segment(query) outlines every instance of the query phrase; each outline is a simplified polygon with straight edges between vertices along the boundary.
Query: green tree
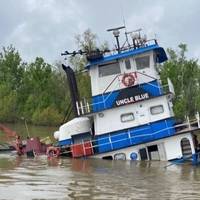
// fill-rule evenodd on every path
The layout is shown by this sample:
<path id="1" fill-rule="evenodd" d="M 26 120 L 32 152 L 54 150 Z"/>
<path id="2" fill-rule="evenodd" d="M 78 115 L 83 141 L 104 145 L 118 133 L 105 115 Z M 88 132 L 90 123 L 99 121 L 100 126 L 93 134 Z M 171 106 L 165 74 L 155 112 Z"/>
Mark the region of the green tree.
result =
<path id="1" fill-rule="evenodd" d="M 89 74 L 85 71 L 85 67 L 88 61 L 87 62 L 86 55 L 85 54 L 81 55 L 71 56 L 69 59 L 69 63 L 75 71 L 78 85 L 78 89 L 80 94 L 80 97 L 83 97 L 88 99 L 91 98 L 91 89 L 90 78 Z M 87 29 L 81 34 L 76 35 L 75 37 L 75 41 L 77 45 L 77 48 L 83 50 L 81 51 L 89 53 L 98 49 L 102 50 L 103 51 L 107 49 L 108 49 L 108 44 L 106 41 L 102 44 L 99 47 L 97 44 L 97 35 L 93 33 L 92 32 L 90 29 Z"/>
<path id="2" fill-rule="evenodd" d="M 12 90 L 17 90 L 21 85 L 21 79 L 23 75 L 25 65 L 27 64 L 23 63 L 22 64 L 22 60 L 19 54 L 15 49 L 15 48 L 11 46 L 7 47 L 8 48 L 3 47 L 3 52 L 0 53 L 0 84 L 2 83 L 6 83 L 10 88 Z"/>
<path id="3" fill-rule="evenodd" d="M 27 64 L 23 63 L 21 58 L 19 54 L 15 49 L 14 47 L 10 46 L 6 48 L 4 46 L 0 55 L 0 120 L 3 121 L 13 122 L 13 121 L 17 120 L 20 110 L 19 106 L 20 102 L 20 97 L 19 92 L 23 84 L 22 82 L 22 78 L 24 74 L 24 69 L 26 65 Z"/>
<path id="4" fill-rule="evenodd" d="M 186 51 L 187 53 L 187 48 L 186 44 L 180 44 L 179 47 L 178 45 L 179 49 L 178 51 L 174 51 L 173 49 L 167 49 L 167 54 L 168 52 L 169 59 L 162 67 L 161 74 L 161 78 L 164 84 L 166 81 L 168 76 L 171 80 L 174 86 L 175 90 L 174 109 L 176 117 L 179 118 L 183 119 L 185 115 L 192 116 L 194 116 L 197 111 L 200 110 L 199 102 L 200 98 L 199 92 L 200 92 L 199 86 L 200 82 L 200 69 L 197 60 L 191 59 L 188 60 L 185 55 Z"/>
<path id="5" fill-rule="evenodd" d="M 58 121 L 63 117 L 64 112 L 63 111 L 62 102 L 66 99 L 64 89 L 61 84 L 61 78 L 58 73 L 54 70 L 52 66 L 44 62 L 43 58 L 36 58 L 36 60 L 28 66 L 25 74 L 24 79 L 25 86 L 24 91 L 26 91 L 27 96 L 26 101 L 24 107 L 24 115 L 27 119 L 35 124 L 48 124 L 58 124 L 62 121 Z M 45 119 L 41 120 L 44 115 L 48 113 L 49 110 L 53 111 L 55 119 L 50 115 L 46 115 Z M 49 118 L 49 123 L 47 123 L 48 121 Z"/>

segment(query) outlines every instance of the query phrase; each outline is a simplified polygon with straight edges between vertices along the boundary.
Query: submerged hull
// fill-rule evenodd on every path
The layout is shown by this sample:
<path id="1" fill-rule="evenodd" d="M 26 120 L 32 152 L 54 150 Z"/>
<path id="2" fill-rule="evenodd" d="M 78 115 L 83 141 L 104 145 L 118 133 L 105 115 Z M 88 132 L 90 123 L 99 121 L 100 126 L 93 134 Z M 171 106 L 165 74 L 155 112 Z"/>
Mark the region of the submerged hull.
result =
<path id="1" fill-rule="evenodd" d="M 195 154 L 195 151 L 193 143 L 192 134 L 190 133 L 182 133 L 184 134 L 180 134 L 160 139 L 149 142 L 136 145 L 121 149 L 101 154 L 94 155 L 91 157 L 106 159 L 110 159 L 137 160 L 155 160 L 168 161 L 176 159 L 180 159 L 184 156 L 186 156 L 186 153 L 181 145 L 181 140 L 186 139 L 189 141 L 190 145 L 188 148 L 188 152 L 187 156 L 191 156 Z"/>
<path id="2" fill-rule="evenodd" d="M 183 132 L 178 132 L 174 135 L 163 138 L 130 146 L 122 148 L 115 150 L 110 150 L 104 153 L 100 153 L 95 150 L 97 146 L 93 143 L 87 142 L 80 144 L 74 144 L 66 148 L 64 147 L 61 148 L 64 155 L 75 158 L 95 158 L 113 160 L 133 160 L 140 161 L 144 160 L 155 161 L 173 161 L 177 163 L 182 163 L 188 161 L 193 163 L 191 164 L 198 164 L 200 161 L 198 152 L 195 146 L 194 140 L 194 136 L 192 131 L 181 131 Z"/>

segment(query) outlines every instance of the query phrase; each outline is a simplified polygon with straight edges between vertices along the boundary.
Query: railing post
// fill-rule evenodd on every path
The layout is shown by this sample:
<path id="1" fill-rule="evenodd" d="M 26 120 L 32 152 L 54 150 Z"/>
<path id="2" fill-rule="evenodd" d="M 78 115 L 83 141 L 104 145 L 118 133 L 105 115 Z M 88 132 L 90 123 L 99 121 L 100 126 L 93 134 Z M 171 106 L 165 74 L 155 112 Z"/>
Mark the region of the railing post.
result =
<path id="1" fill-rule="evenodd" d="M 86 98 L 84 98 L 83 101 L 84 105 L 83 103 L 83 108 L 85 111 L 85 113 L 88 113 L 86 103 Z"/>
<path id="2" fill-rule="evenodd" d="M 189 118 L 190 117 L 186 116 L 187 124 L 188 124 L 188 128 L 191 129 L 190 120 L 189 122 Z"/>
<path id="3" fill-rule="evenodd" d="M 82 144 L 84 156 L 86 156 L 86 152 L 84 142 L 83 138 L 82 140 Z"/>
<path id="4" fill-rule="evenodd" d="M 109 142 L 111 146 L 112 151 L 113 149 L 113 145 L 111 139 L 110 132 L 109 134 Z"/>
<path id="5" fill-rule="evenodd" d="M 199 112 L 197 112 L 195 116 L 196 116 L 198 127 L 199 129 L 200 127 L 200 121 Z"/>
<path id="6" fill-rule="evenodd" d="M 88 113 L 90 113 L 90 107 L 88 101 L 86 104 Z"/>
<path id="7" fill-rule="evenodd" d="M 83 104 L 81 100 L 80 102 L 80 105 L 82 114 L 84 114 Z"/>
<path id="8" fill-rule="evenodd" d="M 80 115 L 79 106 L 79 104 L 77 100 L 76 102 L 76 106 L 78 115 Z"/>

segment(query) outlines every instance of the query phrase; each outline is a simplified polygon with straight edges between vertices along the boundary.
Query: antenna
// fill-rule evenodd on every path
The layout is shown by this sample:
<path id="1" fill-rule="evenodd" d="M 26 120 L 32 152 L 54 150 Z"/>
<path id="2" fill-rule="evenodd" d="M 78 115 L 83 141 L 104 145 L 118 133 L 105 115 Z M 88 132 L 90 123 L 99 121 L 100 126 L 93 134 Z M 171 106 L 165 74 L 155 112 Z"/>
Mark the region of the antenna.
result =
<path id="1" fill-rule="evenodd" d="M 133 43 L 134 50 L 135 49 L 145 44 L 145 43 L 147 39 L 146 40 L 146 36 L 145 34 L 142 38 L 141 35 L 141 33 L 142 29 L 140 28 L 132 31 L 126 32 L 126 34 L 130 34 L 130 35 L 132 39 Z"/>
<path id="2" fill-rule="evenodd" d="M 120 26 L 122 27 L 112 28 L 107 30 L 108 32 L 112 31 L 114 36 L 116 38 L 117 46 L 117 50 L 119 54 L 121 52 L 120 48 L 119 39 L 120 31 L 118 30 L 123 29 L 126 27 L 124 26 Z"/>
<path id="3" fill-rule="evenodd" d="M 89 52 L 90 51 L 81 51 L 83 50 L 73 51 L 72 52 L 64 51 L 65 52 L 61 53 L 61 56 L 71 56 L 73 57 L 77 55 L 85 55 L 88 61 L 97 60 L 97 59 L 101 59 L 103 58 L 103 54 L 111 51 L 108 49 L 106 49 L 102 51 L 98 49 L 94 50 Z"/>
<path id="4" fill-rule="evenodd" d="M 125 45 L 127 42 L 128 47 L 130 48 L 131 45 L 130 44 L 128 38 L 126 26 L 126 21 L 125 20 L 123 6 L 123 2 L 121 2 L 121 7 L 120 5 L 121 11 L 123 22 L 125 29 L 125 38 L 126 40 L 122 46 L 123 49 Z"/>

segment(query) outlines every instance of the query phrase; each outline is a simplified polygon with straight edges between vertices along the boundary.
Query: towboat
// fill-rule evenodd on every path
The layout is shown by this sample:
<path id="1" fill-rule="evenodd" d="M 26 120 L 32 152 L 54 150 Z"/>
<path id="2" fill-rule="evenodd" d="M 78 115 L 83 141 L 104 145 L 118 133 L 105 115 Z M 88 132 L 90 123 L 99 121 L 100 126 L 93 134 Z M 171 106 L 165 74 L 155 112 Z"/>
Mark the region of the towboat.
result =
<path id="1" fill-rule="evenodd" d="M 168 85 L 163 85 L 160 79 L 159 72 L 159 65 L 167 60 L 167 56 L 165 51 L 158 43 L 156 39 L 148 40 L 145 35 L 141 35 L 141 29 L 131 32 L 125 32 L 127 45 L 120 46 L 119 38 L 120 32 L 125 27 L 120 27 L 107 30 L 113 32 L 117 44 L 115 51 L 102 51 L 98 50 L 90 52 L 84 52 L 80 51 L 70 53 L 66 50 L 62 55 L 86 54 L 88 63 L 85 67 L 89 74 L 91 79 L 91 83 L 92 95 L 91 99 L 79 98 L 77 86 L 74 71 L 68 66 L 62 65 L 67 75 L 71 94 L 72 104 L 75 118 L 61 126 L 54 134 L 55 139 L 59 142 L 56 147 L 51 149 L 56 155 L 66 155 L 73 158 L 89 157 L 116 160 L 145 160 L 172 161 L 176 160 L 183 161 L 188 161 L 198 165 L 199 161 L 199 147 L 197 138 L 197 134 L 200 127 L 199 114 L 197 113 L 195 119 L 191 120 L 187 117 L 184 122 L 177 123 L 174 116 L 172 99 L 173 100 L 175 94 L 172 82 L 168 78 Z"/>

